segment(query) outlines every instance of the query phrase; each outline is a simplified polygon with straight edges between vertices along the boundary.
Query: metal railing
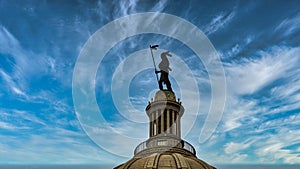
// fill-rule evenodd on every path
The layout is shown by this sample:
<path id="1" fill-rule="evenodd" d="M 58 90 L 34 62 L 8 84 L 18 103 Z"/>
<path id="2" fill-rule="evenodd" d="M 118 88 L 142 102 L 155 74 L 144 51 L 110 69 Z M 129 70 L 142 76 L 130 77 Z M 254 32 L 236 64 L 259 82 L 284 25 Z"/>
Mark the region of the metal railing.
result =
<path id="1" fill-rule="evenodd" d="M 182 140 L 183 142 L 183 143 L 182 147 L 183 145 L 182 149 L 183 147 L 186 151 L 187 150 L 195 155 L 196 153 L 195 149 L 194 148 L 191 144 L 187 142 Z"/>
<path id="2" fill-rule="evenodd" d="M 136 154 L 146 149 L 147 149 L 147 141 L 145 141 L 141 143 L 135 148 L 134 153 L 135 154 Z"/>
<path id="3" fill-rule="evenodd" d="M 135 154 L 136 154 L 144 150 L 149 148 L 160 147 L 175 147 L 182 148 L 190 152 L 195 155 L 196 153 L 196 152 L 193 146 L 189 143 L 183 140 L 179 141 L 181 140 L 165 139 L 156 139 L 150 142 L 148 141 L 150 140 L 145 141 L 141 143 L 135 148 L 134 153 Z"/>

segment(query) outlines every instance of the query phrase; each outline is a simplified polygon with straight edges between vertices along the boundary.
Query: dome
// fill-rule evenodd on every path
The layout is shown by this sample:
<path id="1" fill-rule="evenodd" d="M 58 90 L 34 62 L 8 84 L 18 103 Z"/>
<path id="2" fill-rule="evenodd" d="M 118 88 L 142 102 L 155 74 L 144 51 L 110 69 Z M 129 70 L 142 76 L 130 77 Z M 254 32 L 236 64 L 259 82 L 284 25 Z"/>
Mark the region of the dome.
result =
<path id="1" fill-rule="evenodd" d="M 174 152 L 166 152 L 162 153 L 155 153 L 149 156 L 141 158 L 135 158 L 135 157 L 131 159 L 127 162 L 116 167 L 113 169 L 150 169 L 154 168 L 161 169 L 215 169 L 214 167 L 199 159 L 195 156 L 191 155 L 190 156 L 186 156 L 182 154 Z"/>
<path id="2" fill-rule="evenodd" d="M 176 101 L 176 98 L 174 92 L 167 90 L 158 90 L 160 91 L 156 92 L 155 96 L 154 101 Z"/>
<path id="3" fill-rule="evenodd" d="M 181 103 L 179 99 L 176 102 L 176 97 L 173 91 L 167 90 L 160 90 L 156 92 L 154 99 L 147 105 L 146 109 L 146 113 L 149 118 L 149 139 L 141 143 L 135 148 L 134 153 L 134 157 L 128 161 L 114 168 L 115 169 L 216 169 L 216 168 L 197 158 L 195 149 L 191 144 L 181 139 L 181 118 L 184 112 L 184 108 Z"/>

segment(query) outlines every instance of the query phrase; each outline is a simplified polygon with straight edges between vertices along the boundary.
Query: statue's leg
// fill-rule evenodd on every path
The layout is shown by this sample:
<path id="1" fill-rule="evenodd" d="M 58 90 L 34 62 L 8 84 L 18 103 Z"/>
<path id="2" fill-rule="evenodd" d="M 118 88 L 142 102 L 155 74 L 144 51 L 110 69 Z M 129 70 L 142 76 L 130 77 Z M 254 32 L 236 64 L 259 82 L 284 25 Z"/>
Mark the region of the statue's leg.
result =
<path id="1" fill-rule="evenodd" d="M 169 79 L 164 83 L 166 83 L 167 89 L 167 90 L 172 91 L 171 84 L 169 80 Z"/>
<path id="2" fill-rule="evenodd" d="M 162 73 L 160 77 L 158 84 L 159 82 L 159 89 L 162 90 L 163 90 L 163 84 L 162 84 L 164 80 L 163 77 Z"/>
<path id="3" fill-rule="evenodd" d="M 161 80 L 159 80 L 159 89 L 162 90 L 163 90 L 163 83 L 162 85 L 163 81 Z"/>
<path id="4" fill-rule="evenodd" d="M 166 74 L 166 78 L 165 83 L 167 87 L 167 90 L 172 91 L 171 84 L 168 77 L 168 74 Z"/>

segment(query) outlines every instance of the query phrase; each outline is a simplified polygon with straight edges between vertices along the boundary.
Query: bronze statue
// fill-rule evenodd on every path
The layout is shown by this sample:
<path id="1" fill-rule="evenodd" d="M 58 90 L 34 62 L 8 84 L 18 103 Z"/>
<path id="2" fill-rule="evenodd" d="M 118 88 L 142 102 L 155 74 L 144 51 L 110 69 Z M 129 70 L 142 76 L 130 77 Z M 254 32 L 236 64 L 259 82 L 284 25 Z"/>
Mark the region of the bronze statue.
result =
<path id="1" fill-rule="evenodd" d="M 168 52 L 170 51 L 166 51 L 166 52 L 161 53 L 161 57 L 162 61 L 160 62 L 158 66 L 160 70 L 161 71 L 155 71 L 156 75 L 157 73 L 161 73 L 159 81 L 158 80 L 160 90 L 164 90 L 163 87 L 163 83 L 167 86 L 167 90 L 172 91 L 171 84 L 169 80 L 168 74 L 169 76 L 169 71 L 173 71 L 172 70 L 169 66 L 169 61 L 167 57 L 167 56 L 172 57 L 172 55 Z"/>

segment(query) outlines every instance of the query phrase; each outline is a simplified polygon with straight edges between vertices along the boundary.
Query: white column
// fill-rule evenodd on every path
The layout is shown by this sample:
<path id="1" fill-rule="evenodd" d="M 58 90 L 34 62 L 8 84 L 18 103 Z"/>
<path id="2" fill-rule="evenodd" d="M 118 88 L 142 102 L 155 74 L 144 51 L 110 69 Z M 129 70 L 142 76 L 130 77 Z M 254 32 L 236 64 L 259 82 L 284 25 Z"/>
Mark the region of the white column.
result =
<path id="1" fill-rule="evenodd" d="M 180 118 L 178 114 L 177 118 L 176 122 L 177 120 L 177 126 L 176 124 L 177 130 L 177 134 L 181 139 L 181 133 L 180 122 Z"/>
<path id="2" fill-rule="evenodd" d="M 164 134 L 164 110 L 161 110 L 160 114 L 161 118 L 161 134 Z"/>
<path id="3" fill-rule="evenodd" d="M 151 112 L 150 119 L 150 136 L 151 138 L 154 134 L 154 119 L 155 121 L 154 116 L 154 112 Z"/>
<path id="4" fill-rule="evenodd" d="M 158 117 L 158 111 L 155 111 L 155 116 L 156 130 L 156 135 L 158 135 L 158 119 L 159 115 Z"/>
<path id="5" fill-rule="evenodd" d="M 166 133 L 169 134 L 170 132 L 170 128 L 169 130 L 170 126 L 170 111 L 168 108 L 166 114 L 167 112 L 167 116 L 165 117 L 167 117 L 166 122 L 167 123 L 166 128 L 167 126 Z"/>
<path id="6" fill-rule="evenodd" d="M 172 111 L 172 132 L 175 136 L 176 135 L 175 122 L 175 111 Z"/>

